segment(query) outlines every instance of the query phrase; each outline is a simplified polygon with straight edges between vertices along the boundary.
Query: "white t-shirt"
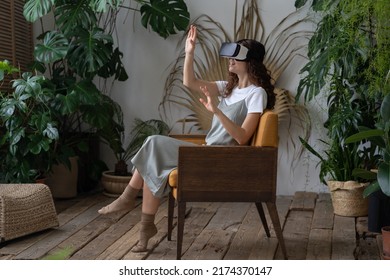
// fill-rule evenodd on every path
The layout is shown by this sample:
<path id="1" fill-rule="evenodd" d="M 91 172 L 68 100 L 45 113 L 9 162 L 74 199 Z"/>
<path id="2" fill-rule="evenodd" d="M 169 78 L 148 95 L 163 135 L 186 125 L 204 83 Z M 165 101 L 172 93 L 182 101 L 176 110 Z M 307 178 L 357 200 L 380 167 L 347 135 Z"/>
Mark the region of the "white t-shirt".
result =
<path id="1" fill-rule="evenodd" d="M 224 98 L 227 105 L 230 105 L 239 101 L 245 99 L 245 102 L 248 109 L 248 113 L 262 113 L 266 107 L 267 101 L 267 96 L 266 92 L 263 88 L 253 85 L 243 88 L 234 88 L 232 92 L 228 97 Z M 220 94 L 220 99 L 224 93 L 227 83 L 227 81 L 216 81 L 217 86 Z"/>

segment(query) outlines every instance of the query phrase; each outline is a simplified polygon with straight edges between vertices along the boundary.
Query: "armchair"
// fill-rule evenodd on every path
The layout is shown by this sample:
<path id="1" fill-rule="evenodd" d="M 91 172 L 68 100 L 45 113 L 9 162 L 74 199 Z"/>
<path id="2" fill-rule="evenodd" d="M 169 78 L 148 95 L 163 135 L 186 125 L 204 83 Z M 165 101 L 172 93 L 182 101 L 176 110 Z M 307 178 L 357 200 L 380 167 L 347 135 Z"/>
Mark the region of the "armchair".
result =
<path id="1" fill-rule="evenodd" d="M 177 219 L 177 259 L 181 259 L 184 225 L 184 221 L 187 202 L 254 202 L 256 206 L 267 236 L 271 237 L 262 205 L 263 201 L 266 205 L 278 240 L 285 258 L 288 259 L 276 206 L 277 159 L 278 149 L 278 115 L 270 111 L 266 111 L 261 117 L 258 128 L 249 146 L 213 146 L 179 147 L 178 169 L 172 171 L 169 177 L 168 183 L 171 188 L 168 201 L 168 240 L 171 240 L 174 206 L 176 199 L 178 208 Z M 191 136 L 190 142 L 201 143 L 201 136 Z"/>

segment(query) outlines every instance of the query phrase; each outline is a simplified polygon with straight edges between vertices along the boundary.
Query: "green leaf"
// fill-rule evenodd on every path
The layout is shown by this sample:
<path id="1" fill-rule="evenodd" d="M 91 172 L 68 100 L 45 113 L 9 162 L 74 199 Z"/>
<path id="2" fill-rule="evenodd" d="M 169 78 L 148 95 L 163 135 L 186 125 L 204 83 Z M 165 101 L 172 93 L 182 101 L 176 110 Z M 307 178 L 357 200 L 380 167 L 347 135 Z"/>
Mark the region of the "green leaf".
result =
<path id="1" fill-rule="evenodd" d="M 90 6 L 90 1 L 84 1 L 65 1 L 65 3 L 57 4 L 55 11 L 56 23 L 59 27 L 62 33 L 72 41 L 75 30 L 75 27 L 87 30 L 89 30 L 91 26 L 97 25 L 97 20 L 96 15 Z"/>
<path id="2" fill-rule="evenodd" d="M 380 189 L 379 185 L 377 181 L 376 181 L 372 183 L 364 189 L 363 193 L 363 197 L 365 198 L 372 194 L 373 193 L 380 190 Z"/>
<path id="3" fill-rule="evenodd" d="M 166 38 L 172 34 L 176 34 L 176 31 L 183 31 L 187 29 L 189 22 L 189 13 L 186 5 L 184 1 L 180 0 L 150 0 L 150 5 L 146 3 L 142 5 L 140 10 L 142 17 L 141 21 L 142 25 L 146 28 L 149 24 L 152 28 L 152 30 L 159 34 L 161 37 Z"/>
<path id="4" fill-rule="evenodd" d="M 72 44 L 69 51 L 68 55 L 69 63 L 74 70 L 82 77 L 87 77 L 92 75 L 96 72 L 104 65 L 110 60 L 110 55 L 112 51 L 106 43 L 113 41 L 111 35 L 105 34 L 100 28 L 95 28 L 91 31 L 80 29 L 79 32 L 79 36 Z M 80 59 L 81 56 L 84 59 Z"/>
<path id="5" fill-rule="evenodd" d="M 380 108 L 381 115 L 383 119 L 385 122 L 389 122 L 390 120 L 390 94 L 387 94 L 382 102 L 381 109 Z"/>
<path id="6" fill-rule="evenodd" d="M 352 173 L 352 176 L 368 180 L 372 181 L 377 179 L 377 174 L 374 172 L 369 171 L 364 169 L 359 168 L 355 168 Z"/>
<path id="7" fill-rule="evenodd" d="M 41 154 L 42 151 L 48 152 L 50 148 L 50 144 L 52 141 L 51 139 L 47 138 L 42 135 L 31 135 L 29 138 L 28 148 L 31 153 L 36 155 Z"/>
<path id="8" fill-rule="evenodd" d="M 59 133 L 56 127 L 51 123 L 47 123 L 47 127 L 46 128 L 43 132 L 43 136 L 44 135 L 53 140 L 58 140 L 59 138 Z"/>
<path id="9" fill-rule="evenodd" d="M 378 172 L 378 177 L 377 175 L 379 185 L 383 193 L 390 197 L 390 164 L 386 163 L 382 163 L 379 165 Z"/>
<path id="10" fill-rule="evenodd" d="M 50 12 L 51 9 L 55 2 L 55 0 L 29 0 L 24 4 L 23 14 L 27 21 L 33 22 Z"/>
<path id="11" fill-rule="evenodd" d="M 89 5 L 93 10 L 97 12 L 102 13 L 106 12 L 109 6 L 110 7 L 117 8 L 122 2 L 123 1 L 113 0 L 91 0 Z"/>
<path id="12" fill-rule="evenodd" d="M 376 137 L 385 135 L 383 130 L 376 129 L 372 129 L 374 130 L 368 130 L 359 132 L 350 136 L 347 139 L 346 137 L 345 143 L 347 144 L 359 142 L 359 141 L 367 139 L 371 137 Z"/>
<path id="13" fill-rule="evenodd" d="M 112 53 L 110 60 L 104 66 L 99 69 L 98 74 L 99 76 L 104 78 L 108 78 L 114 75 L 115 79 L 119 80 L 120 81 L 124 81 L 128 79 L 128 76 L 121 60 L 122 56 L 123 58 L 123 53 L 118 50 L 120 49 L 116 48 Z M 110 48 L 112 48 L 112 44 L 113 43 L 108 43 L 111 45 Z"/>
<path id="14" fill-rule="evenodd" d="M 63 95 L 59 94 L 56 99 L 57 99 L 57 103 L 55 106 L 57 109 L 63 115 L 71 114 L 75 112 L 76 112 L 79 107 L 79 99 L 77 93 L 73 91 L 71 91 L 71 92 L 65 95 Z"/>
<path id="15" fill-rule="evenodd" d="M 9 61 L 7 60 L 2 60 L 4 61 L 0 61 L 0 81 L 2 81 L 3 80 L 5 75 L 14 73 L 19 72 L 19 69 L 10 65 Z"/>
<path id="16" fill-rule="evenodd" d="M 299 137 L 300 141 L 305 148 L 310 152 L 317 157 L 323 162 L 325 161 L 323 157 L 308 144 L 303 138 Z"/>
<path id="17" fill-rule="evenodd" d="M 34 51 L 34 55 L 37 61 L 45 63 L 51 63 L 63 58 L 67 55 L 68 49 L 68 40 L 64 36 L 64 35 L 56 31 L 52 31 L 45 34 L 44 39 L 42 44 L 37 44 Z"/>
<path id="18" fill-rule="evenodd" d="M 0 114 L 3 120 L 5 120 L 12 116 L 14 114 L 15 110 L 15 102 L 17 101 L 11 100 L 4 100 L 1 104 L 0 110 Z"/>
<path id="19" fill-rule="evenodd" d="M 10 136 L 10 146 L 13 146 L 17 144 L 25 135 L 25 129 L 21 127 L 15 130 Z"/>
<path id="20" fill-rule="evenodd" d="M 79 100 L 79 105 L 92 105 L 98 104 L 101 96 L 100 92 L 93 83 L 89 80 L 83 80 L 75 84 L 70 88 L 70 92 L 74 92 Z"/>

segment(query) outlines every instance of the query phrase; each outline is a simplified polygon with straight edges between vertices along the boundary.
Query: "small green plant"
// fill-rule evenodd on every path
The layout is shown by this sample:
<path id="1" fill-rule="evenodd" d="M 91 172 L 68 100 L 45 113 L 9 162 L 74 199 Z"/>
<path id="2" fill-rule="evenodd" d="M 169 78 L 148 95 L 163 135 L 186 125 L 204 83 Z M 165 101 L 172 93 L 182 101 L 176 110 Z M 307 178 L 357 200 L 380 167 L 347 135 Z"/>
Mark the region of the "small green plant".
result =
<path id="1" fill-rule="evenodd" d="M 43 260 L 64 260 L 68 259 L 71 255 L 73 250 L 69 247 L 66 247 L 64 248 L 49 254 L 46 256 L 41 259 Z"/>
<path id="2" fill-rule="evenodd" d="M 121 176 L 128 176 L 129 174 L 126 162 L 133 157 L 142 145 L 145 140 L 148 136 L 155 135 L 168 135 L 170 130 L 168 125 L 164 121 L 155 119 L 151 119 L 146 121 L 136 118 L 134 121 L 134 125 L 129 135 L 131 139 L 127 145 L 124 144 L 125 139 L 124 130 L 121 130 L 117 132 L 113 132 L 112 128 L 106 131 L 101 133 L 104 140 L 109 146 L 114 153 L 116 160 L 114 171 L 114 175 Z M 116 135 L 121 135 L 121 138 L 116 138 Z M 117 127 L 120 128 L 121 126 Z"/>

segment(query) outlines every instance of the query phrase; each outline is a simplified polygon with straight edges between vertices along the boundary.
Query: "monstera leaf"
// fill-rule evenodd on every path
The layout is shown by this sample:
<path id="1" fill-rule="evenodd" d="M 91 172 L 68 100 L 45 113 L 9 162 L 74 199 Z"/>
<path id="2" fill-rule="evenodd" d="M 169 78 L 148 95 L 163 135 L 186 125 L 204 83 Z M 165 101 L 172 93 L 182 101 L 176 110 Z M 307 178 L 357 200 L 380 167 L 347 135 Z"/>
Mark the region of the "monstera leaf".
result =
<path id="1" fill-rule="evenodd" d="M 74 70 L 82 77 L 87 77 L 97 71 L 110 60 L 110 56 L 112 52 L 111 45 L 107 44 L 113 41 L 111 36 L 109 34 L 105 34 L 103 30 L 98 28 L 95 28 L 91 30 L 80 29 L 78 38 L 72 42 L 72 47 L 68 54 L 69 63 Z"/>
<path id="2" fill-rule="evenodd" d="M 63 35 L 63 34 L 56 31 L 48 32 L 44 35 L 43 44 L 37 44 L 34 51 L 34 55 L 37 61 L 45 63 L 51 63 L 65 57 L 68 51 L 68 41 Z"/>
<path id="3" fill-rule="evenodd" d="M 23 12 L 24 16 L 28 21 L 33 22 L 50 12 L 53 5 L 54 5 L 55 1 L 56 0 L 30 0 L 25 3 L 25 4 Z"/>
<path id="4" fill-rule="evenodd" d="M 176 34 L 176 30 L 185 30 L 189 23 L 189 13 L 185 4 L 183 0 L 150 0 L 150 4 L 144 3 L 140 9 L 142 17 L 142 24 L 145 28 L 149 24 L 156 33 L 165 38 L 172 34 Z"/>
<path id="5" fill-rule="evenodd" d="M 54 12 L 55 12 L 56 23 L 61 31 L 64 35 L 71 38 L 76 27 L 86 29 L 88 30 L 91 26 L 97 25 L 98 20 L 95 11 L 91 9 L 89 1 L 66 1 L 62 3 L 57 4 Z"/>

